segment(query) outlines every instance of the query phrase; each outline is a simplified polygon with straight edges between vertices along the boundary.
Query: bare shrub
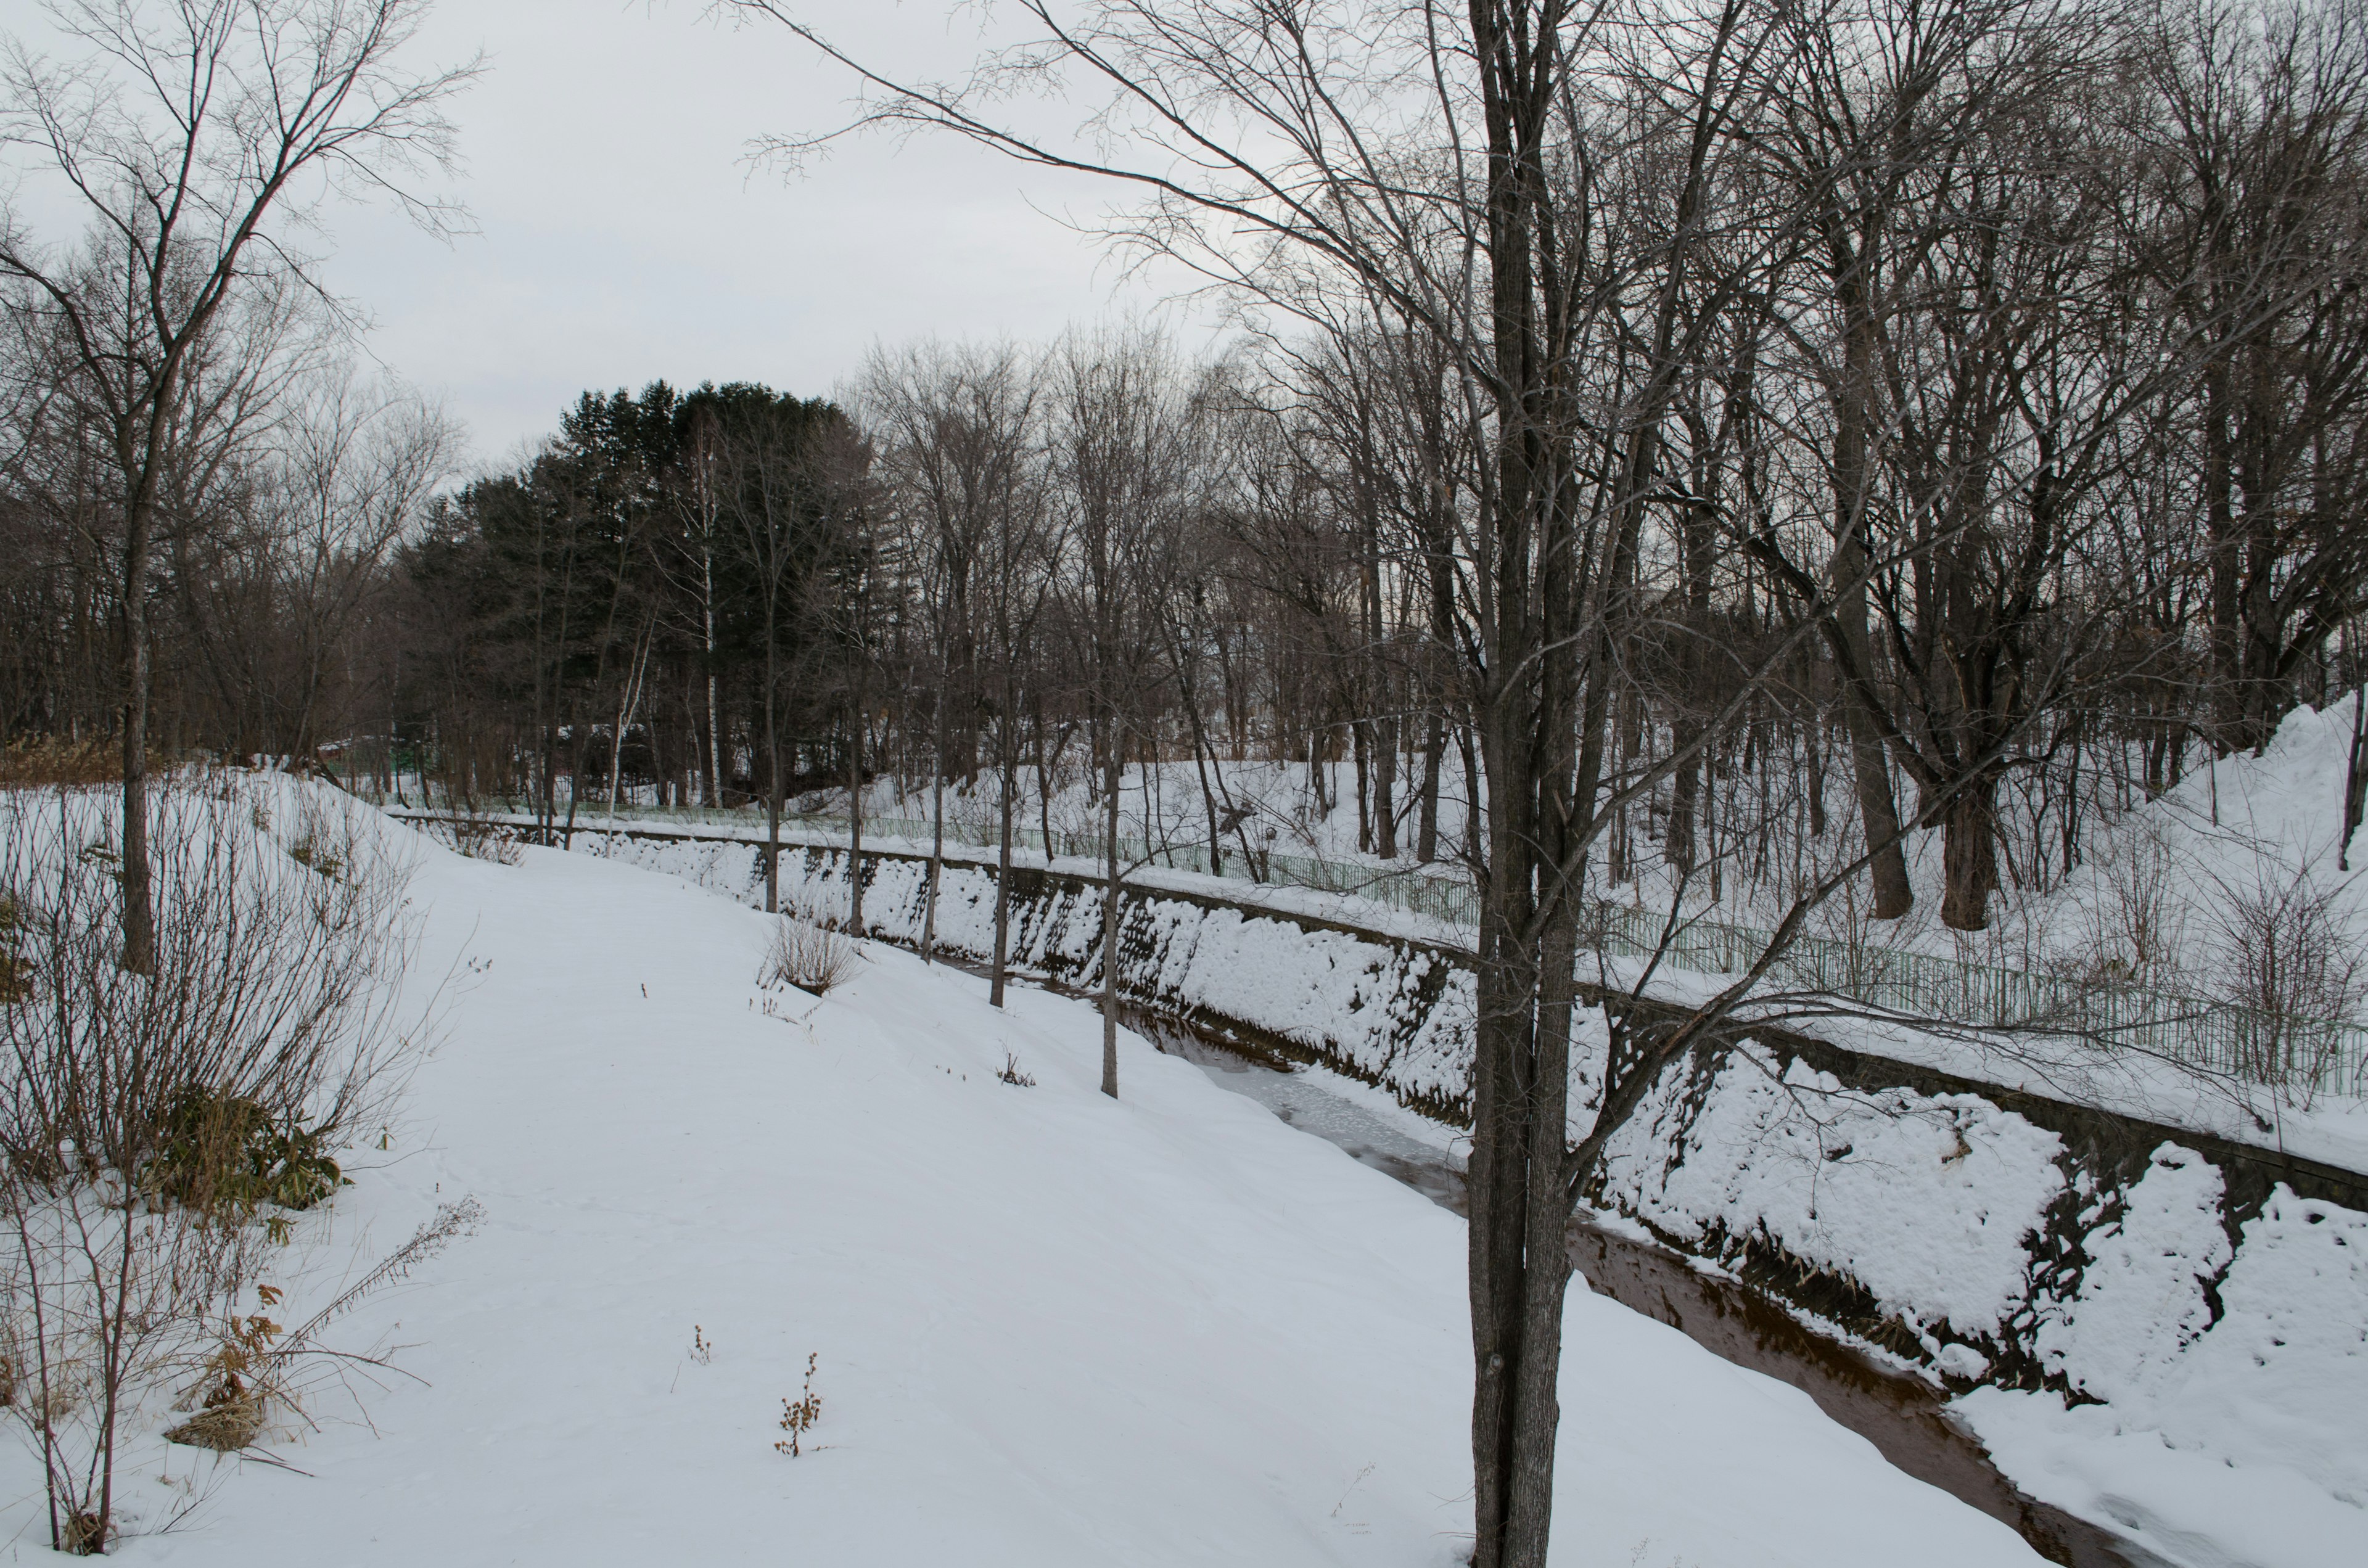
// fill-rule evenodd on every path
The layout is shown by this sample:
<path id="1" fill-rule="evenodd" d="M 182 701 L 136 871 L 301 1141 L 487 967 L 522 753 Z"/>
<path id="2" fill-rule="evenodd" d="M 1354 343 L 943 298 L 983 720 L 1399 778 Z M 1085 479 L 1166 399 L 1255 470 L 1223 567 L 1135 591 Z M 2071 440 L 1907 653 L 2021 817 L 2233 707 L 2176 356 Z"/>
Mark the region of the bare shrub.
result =
<path id="1" fill-rule="evenodd" d="M 224 1453 L 244 1449 L 254 1443 L 266 1426 L 269 1393 L 263 1374 L 281 1327 L 259 1311 L 244 1316 L 230 1314 L 219 1346 L 201 1364 L 199 1375 L 181 1403 L 184 1410 L 195 1404 L 195 1414 L 163 1433 L 168 1441 Z M 280 1297 L 276 1288 L 258 1286 L 259 1306 L 275 1307 Z"/>
<path id="2" fill-rule="evenodd" d="M 457 813 L 450 817 L 432 820 L 419 824 L 429 837 L 463 857 L 503 865 L 517 865 L 521 858 L 510 827 L 473 813 Z"/>
<path id="3" fill-rule="evenodd" d="M 264 1433 L 276 1411 L 302 1415 L 308 1395 L 324 1377 L 341 1381 L 356 1368 L 385 1368 L 390 1364 L 381 1355 L 330 1350 L 320 1343 L 324 1331 L 366 1299 L 408 1278 L 416 1267 L 438 1255 L 455 1238 L 472 1233 L 483 1219 L 483 1207 L 472 1198 L 439 1207 L 433 1218 L 418 1226 L 406 1243 L 338 1293 L 303 1324 L 290 1332 L 264 1314 L 281 1304 L 281 1292 L 267 1283 L 255 1287 L 258 1310 L 244 1315 L 230 1312 L 176 1408 L 188 1417 L 162 1433 L 167 1441 L 224 1452 L 250 1447 Z"/>
<path id="4" fill-rule="evenodd" d="M 996 1074 L 999 1081 L 1016 1086 L 1035 1086 L 1037 1080 L 1020 1068 L 1014 1052 L 1007 1049 L 1007 1059 L 1003 1068 Z"/>
<path id="5" fill-rule="evenodd" d="M 301 809 L 292 844 L 277 839 L 250 787 L 217 775 L 162 787 L 150 805 L 154 971 L 135 974 L 119 966 L 122 892 L 111 794 L 71 790 L 0 796 L 0 905 L 8 909 L 8 983 L 0 992 L 0 1202 L 8 1242 L 0 1353 L 38 1397 L 11 1403 L 44 1462 L 55 1546 L 98 1551 L 119 1527 L 114 1463 L 122 1423 L 162 1384 L 212 1380 L 198 1415 L 176 1428 L 215 1448 L 259 1428 L 265 1392 L 249 1376 L 279 1332 L 264 1316 L 230 1311 L 291 1230 L 286 1212 L 322 1202 L 343 1179 L 331 1153 L 383 1119 L 418 1053 L 418 1031 L 396 1000 L 414 936 L 404 896 L 408 871 L 352 812 L 313 804 Z"/>
<path id="6" fill-rule="evenodd" d="M 2312 857 L 2305 852 L 2295 868 L 2260 855 L 2248 875 L 2214 877 L 2219 894 L 2213 915 L 2213 945 L 2227 998 L 2245 1011 L 2237 1028 L 2237 1071 L 2308 1106 L 2340 1056 L 2345 1035 L 2368 1017 L 2368 956 L 2340 900 L 2349 882 L 2324 883 L 2310 871 Z"/>
<path id="7" fill-rule="evenodd" d="M 151 862 L 159 915 L 154 975 L 121 970 L 111 937 L 120 897 L 110 798 L 61 790 L 37 808 L 24 796 L 0 807 L 0 896 L 17 909 L 19 1002 L 0 1012 L 0 1054 L 16 1074 L 0 1091 L 0 1155 L 39 1180 L 62 1175 L 59 1150 L 136 1181 L 187 1130 L 191 1096 L 252 1103 L 253 1114 L 279 1130 L 304 1130 L 330 1147 L 370 1120 L 400 1084 L 410 1044 L 395 1016 L 394 984 L 411 958 L 415 923 L 404 906 L 409 868 L 386 852 L 354 814 L 321 813 L 302 830 L 316 865 L 300 864 L 232 798 L 194 789 L 168 789 L 153 804 Z"/>
<path id="8" fill-rule="evenodd" d="M 234 1297 L 242 1281 L 259 1269 L 268 1243 L 254 1228 L 210 1222 L 192 1211 L 151 1202 L 114 1173 L 83 1169 L 68 1179 L 31 1180 L 12 1166 L 0 1185 L 0 1216 L 7 1225 L 6 1352 L 28 1394 L 10 1406 L 44 1467 L 53 1546 L 73 1553 L 102 1551 L 120 1522 L 113 1485 L 118 1439 L 127 1415 L 147 1391 L 177 1381 L 205 1341 L 202 1326 L 218 1302 Z"/>
<path id="9" fill-rule="evenodd" d="M 2099 980 L 2128 981 L 2153 974 L 2175 963 L 2182 927 L 2180 902 L 2176 895 L 2176 859 L 2168 831 L 2158 823 L 2149 822 L 2115 838 L 2101 855 L 2092 858 L 2095 892 L 2082 906 L 2082 936 L 2088 970 Z"/>
<path id="10" fill-rule="evenodd" d="M 842 933 L 801 918 L 787 915 L 780 919 L 757 979 L 761 986 L 791 985 L 820 997 L 853 978 L 860 957 L 855 944 Z"/>

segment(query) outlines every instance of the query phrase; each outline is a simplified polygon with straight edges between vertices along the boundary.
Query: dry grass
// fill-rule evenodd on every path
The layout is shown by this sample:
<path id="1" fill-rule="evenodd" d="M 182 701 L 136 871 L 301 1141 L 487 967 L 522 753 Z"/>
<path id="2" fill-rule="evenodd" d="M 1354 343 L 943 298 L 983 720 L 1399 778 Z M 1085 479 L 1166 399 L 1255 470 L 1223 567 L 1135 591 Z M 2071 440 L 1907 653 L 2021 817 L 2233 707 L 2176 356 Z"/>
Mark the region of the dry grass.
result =
<path id="1" fill-rule="evenodd" d="M 221 1399 L 162 1434 L 169 1442 L 222 1452 L 233 1452 L 251 1446 L 265 1427 L 265 1402 L 259 1394 L 244 1391 Z"/>
<path id="2" fill-rule="evenodd" d="M 0 789 L 22 789 L 61 786 L 82 787 L 120 783 L 122 778 L 121 744 L 112 740 L 87 740 L 79 743 L 54 737 L 27 736 L 0 747 Z M 151 757 L 152 773 L 162 773 L 167 765 L 160 758 Z"/>
<path id="3" fill-rule="evenodd" d="M 758 984 L 768 987 L 787 984 L 821 997 L 853 978 L 860 957 L 854 943 L 841 933 L 793 917 L 785 916 L 780 920 L 758 977 Z"/>
<path id="4" fill-rule="evenodd" d="M 521 858 L 513 828 L 468 814 L 450 818 L 435 820 L 417 824 L 432 838 L 463 857 L 507 866 L 517 865 Z"/>

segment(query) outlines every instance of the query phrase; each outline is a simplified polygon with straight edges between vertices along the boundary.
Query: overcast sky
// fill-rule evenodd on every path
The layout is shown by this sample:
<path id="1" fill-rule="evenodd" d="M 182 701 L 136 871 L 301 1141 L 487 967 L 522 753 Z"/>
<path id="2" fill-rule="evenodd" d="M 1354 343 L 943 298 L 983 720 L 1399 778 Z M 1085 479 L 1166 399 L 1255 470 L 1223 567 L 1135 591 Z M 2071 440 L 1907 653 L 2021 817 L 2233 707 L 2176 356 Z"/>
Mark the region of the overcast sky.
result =
<path id="1" fill-rule="evenodd" d="M 873 344 L 923 335 L 1049 337 L 1067 323 L 1157 306 L 1165 289 L 1121 282 L 1117 267 L 1060 219 L 1090 219 L 1112 196 L 1099 183 L 1032 170 L 946 139 L 850 142 L 799 179 L 749 169 L 743 158 L 752 135 L 823 128 L 844 115 L 852 85 L 777 26 L 717 27 L 697 0 L 440 0 L 409 58 L 422 69 L 486 53 L 487 73 L 454 107 L 467 167 L 458 188 L 482 232 L 448 244 L 422 235 L 392 212 L 348 207 L 331 211 L 331 284 L 375 318 L 368 349 L 400 377 L 443 398 L 485 460 L 549 431 L 580 390 L 740 378 L 810 395 L 828 392 Z M 948 32 L 948 0 L 805 0 L 804 12 L 854 51 L 949 68 L 976 44 L 976 30 Z M 0 20 L 36 38 L 41 31 L 33 0 L 0 0 Z"/>

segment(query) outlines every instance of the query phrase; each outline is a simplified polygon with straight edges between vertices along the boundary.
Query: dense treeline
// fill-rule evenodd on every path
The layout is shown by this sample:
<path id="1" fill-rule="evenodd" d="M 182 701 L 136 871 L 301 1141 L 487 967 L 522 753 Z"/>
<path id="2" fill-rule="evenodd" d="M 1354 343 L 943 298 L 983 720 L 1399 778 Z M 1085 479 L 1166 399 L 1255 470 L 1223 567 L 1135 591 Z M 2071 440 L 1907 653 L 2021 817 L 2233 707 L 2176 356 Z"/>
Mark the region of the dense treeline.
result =
<path id="1" fill-rule="evenodd" d="M 408 620 L 400 651 L 412 695 L 393 707 L 392 734 L 455 796 L 529 794 L 547 804 L 623 784 L 714 804 L 771 793 L 777 763 L 787 789 L 842 756 L 854 693 L 829 687 L 851 664 L 837 654 L 874 634 L 861 606 L 879 555 L 860 493 L 865 460 L 852 427 L 834 406 L 738 384 L 680 394 L 660 382 L 640 394 L 586 395 L 563 421 L 561 434 L 519 472 L 482 479 L 440 500 L 399 563 Z"/>

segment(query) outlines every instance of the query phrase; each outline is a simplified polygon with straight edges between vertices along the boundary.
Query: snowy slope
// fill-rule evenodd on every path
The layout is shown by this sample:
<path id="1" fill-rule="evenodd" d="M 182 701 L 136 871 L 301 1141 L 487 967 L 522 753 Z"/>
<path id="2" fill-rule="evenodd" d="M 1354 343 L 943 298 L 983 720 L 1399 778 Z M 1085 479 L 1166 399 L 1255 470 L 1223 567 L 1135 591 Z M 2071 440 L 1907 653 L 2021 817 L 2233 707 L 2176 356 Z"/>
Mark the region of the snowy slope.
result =
<path id="1" fill-rule="evenodd" d="M 2368 883 L 2359 860 L 2341 869 L 2342 794 L 2353 723 L 2347 705 L 2321 711 L 2301 707 L 2288 716 L 2260 756 L 2245 752 L 2201 767 L 2163 795 L 2129 812 L 2097 836 L 2081 866 L 2031 913 L 2049 949 L 2062 958 L 2117 960 L 2166 983 L 2206 993 L 2228 983 L 2226 941 L 2232 903 L 2300 881 L 2330 901 L 2330 924 L 2353 944 L 2368 942 Z M 2150 944 L 2133 939 L 2133 915 L 2149 915 L 2158 929 Z"/>
<path id="2" fill-rule="evenodd" d="M 582 857 L 529 849 L 516 869 L 430 854 L 414 888 L 428 919 L 424 974 L 468 954 L 484 964 L 413 1089 L 414 1120 L 313 1228 L 292 1305 L 334 1288 L 342 1257 L 384 1252 L 440 1201 L 472 1194 L 487 1210 L 484 1229 L 347 1324 L 352 1345 L 386 1337 L 426 1386 L 393 1380 L 354 1409 L 325 1399 L 272 1451 L 307 1472 L 231 1465 L 193 1524 L 124 1546 L 130 1561 L 658 1564 L 689 1560 L 892 1563 L 1449 1563 L 1469 1522 L 1462 1225 L 1452 1215 L 1127 1036 L 1118 1104 L 1096 1093 L 1099 1022 L 1082 1006 L 1023 990 L 1008 1017 L 986 1008 L 979 983 L 876 946 L 860 980 L 820 1006 L 752 989 L 766 919 L 676 880 Z M 1989 1564 L 2036 1561 L 2006 1528 L 1896 1472 L 1793 1390 L 1725 1364 L 1671 1331 L 1581 1291 L 1570 1302 L 1557 1564 Z M 127 1488 L 152 1519 L 207 1460 L 144 1437 L 126 1456 Z M 824 1414 L 804 1458 L 773 1451 L 782 1399 L 797 1394 L 811 1353 Z M 3 1477 L 19 1546 L 38 1539 L 32 1460 L 18 1455 Z M 996 1082 L 1008 1049 L 1039 1085 Z M 694 1324 L 714 1354 L 692 1358 Z"/>

